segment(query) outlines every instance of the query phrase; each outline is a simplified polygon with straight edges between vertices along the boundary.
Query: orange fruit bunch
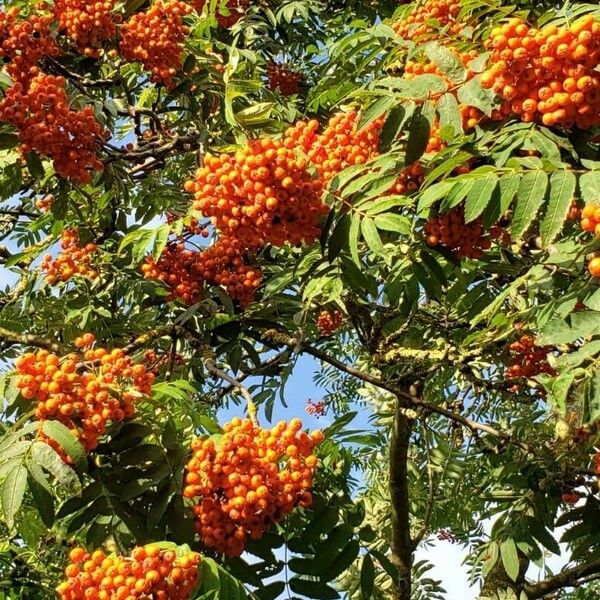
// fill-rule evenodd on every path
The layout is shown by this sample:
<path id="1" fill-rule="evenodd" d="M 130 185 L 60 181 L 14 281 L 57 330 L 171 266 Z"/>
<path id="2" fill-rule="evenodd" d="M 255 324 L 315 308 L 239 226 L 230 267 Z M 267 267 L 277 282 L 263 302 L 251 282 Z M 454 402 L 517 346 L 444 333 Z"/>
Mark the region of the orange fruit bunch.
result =
<path id="1" fill-rule="evenodd" d="M 600 207 L 593 204 L 587 204 L 581 211 L 581 215 L 580 226 L 583 231 L 590 232 L 596 236 L 600 237 Z M 590 274 L 594 277 L 600 277 L 600 257 L 596 256 L 590 260 L 587 267 Z"/>
<path id="2" fill-rule="evenodd" d="M 525 334 L 517 341 L 510 344 L 509 349 L 511 357 L 506 373 L 507 378 L 531 378 L 539 374 L 544 373 L 554 375 L 555 371 L 550 365 L 547 360 L 547 354 L 553 350 L 551 346 L 537 346 L 533 335 Z"/>
<path id="3" fill-rule="evenodd" d="M 114 0 L 100 0 L 96 1 L 82 0 L 55 0 L 55 17 L 58 22 L 59 31 L 63 32 L 74 41 L 81 52 L 85 55 L 95 57 L 99 55 L 97 49 L 104 41 L 114 37 L 117 33 L 115 24 L 119 19 L 112 12 L 115 4 Z"/>
<path id="4" fill-rule="evenodd" d="M 48 194 L 37 200 L 36 200 L 35 204 L 36 208 L 42 212 L 47 212 L 51 207 L 53 203 L 54 199 L 53 194 Z"/>
<path id="5" fill-rule="evenodd" d="M 343 316 L 341 312 L 336 310 L 332 311 L 326 310 L 322 310 L 317 317 L 317 326 L 320 336 L 331 336 L 334 332 L 340 328 L 343 323 Z"/>
<path id="6" fill-rule="evenodd" d="M 489 68 L 481 76 L 481 83 L 484 87 L 491 88 L 504 99 L 499 112 L 501 116 L 517 115 L 524 122 L 540 122 L 547 126 L 559 125 L 568 129 L 574 126 L 584 129 L 600 125 L 600 77 L 596 69 L 600 59 L 600 22 L 590 15 L 585 15 L 566 28 L 550 24 L 541 29 L 531 27 L 520 18 L 512 18 L 506 24 L 494 28 L 485 44 L 490 51 Z"/>
<path id="7" fill-rule="evenodd" d="M 315 401 L 308 399 L 306 405 L 305 409 L 306 413 L 313 416 L 317 418 L 321 417 L 325 415 L 327 410 L 327 406 L 323 400 Z"/>
<path id="8" fill-rule="evenodd" d="M 168 285 L 171 291 L 168 301 L 179 298 L 188 304 L 198 303 L 202 295 L 200 290 L 205 283 L 220 286 L 226 289 L 230 296 L 243 307 L 251 303 L 255 292 L 261 282 L 261 273 L 259 268 L 250 266 L 247 261 L 243 246 L 237 238 L 229 237 L 222 237 L 211 246 L 200 251 L 187 249 L 182 241 L 169 243 L 157 262 L 150 255 L 142 267 L 145 278 L 162 281 Z"/>
<path id="9" fill-rule="evenodd" d="M 238 238 L 225 236 L 219 238 L 213 245 L 198 253 L 196 267 L 203 281 L 207 283 L 225 288 L 230 296 L 242 307 L 249 305 L 253 300 L 255 292 L 261 284 L 262 275 L 260 267 L 248 265 L 244 244 Z"/>
<path id="10" fill-rule="evenodd" d="M 468 258 L 479 259 L 491 246 L 492 240 L 500 236 L 501 232 L 499 227 L 493 226 L 488 233 L 484 231 L 482 218 L 479 218 L 469 223 L 465 223 L 463 206 L 460 206 L 448 212 L 431 218 L 426 223 L 424 227 L 427 245 L 433 247 L 444 246 L 459 258 Z"/>
<path id="11" fill-rule="evenodd" d="M 141 268 L 145 278 L 164 282 L 171 290 L 168 301 L 179 297 L 187 304 L 193 304 L 199 301 L 201 297 L 202 280 L 197 268 L 198 252 L 186 248 L 184 242 L 168 242 L 157 262 L 152 256 L 147 256 L 145 262 Z"/>
<path id="12" fill-rule="evenodd" d="M 377 119 L 359 131 L 357 129 L 359 115 L 355 110 L 335 114 L 329 121 L 322 133 L 317 133 L 319 125 L 315 119 L 307 122 L 301 121 L 286 130 L 283 143 L 286 148 L 300 148 L 307 154 L 308 158 L 315 166 L 320 177 L 324 182 L 328 182 L 338 173 L 349 166 L 361 164 L 378 155 L 380 134 L 384 119 Z"/>
<path id="13" fill-rule="evenodd" d="M 296 418 L 287 423 L 283 421 L 271 429 L 264 429 L 253 424 L 251 420 L 236 418 L 224 425 L 224 435 L 217 441 L 211 438 L 195 440 L 192 445 L 193 455 L 188 463 L 183 494 L 185 498 L 197 500 L 193 508 L 198 535 L 205 545 L 231 557 L 239 556 L 244 550 L 247 538 L 258 539 L 274 524 L 298 506 L 307 507 L 312 503 L 311 491 L 314 471 L 318 461 L 312 450 L 324 439 L 321 431 L 313 431 L 310 435 L 302 431 L 302 421 Z"/>
<path id="14" fill-rule="evenodd" d="M 41 263 L 41 268 L 46 272 L 46 279 L 48 283 L 53 284 L 57 282 L 67 282 L 73 277 L 77 275 L 94 279 L 98 276 L 98 272 L 90 266 L 92 256 L 95 252 L 97 248 L 95 244 L 89 243 L 84 247 L 80 247 L 80 243 L 79 232 L 74 229 L 66 229 L 61 236 L 61 251 L 55 260 L 50 254 L 44 256 Z"/>
<path id="15" fill-rule="evenodd" d="M 184 23 L 184 17 L 193 10 L 190 5 L 180 0 L 157 0 L 148 10 L 134 14 L 121 28 L 120 53 L 126 60 L 140 62 L 146 70 L 151 73 L 151 80 L 156 83 L 163 83 L 166 87 L 172 89 L 175 85 L 174 78 L 182 67 L 183 57 L 183 43 L 190 30 Z"/>
<path id="16" fill-rule="evenodd" d="M 143 364 L 137 364 L 119 348 L 109 351 L 103 348 L 90 348 L 95 342 L 94 335 L 88 333 L 75 341 L 77 348 L 88 348 L 83 354 L 75 353 L 62 357 L 44 350 L 24 354 L 16 359 L 17 380 L 16 385 L 24 398 L 38 401 L 34 416 L 40 420 L 58 420 L 70 429 L 73 435 L 80 440 L 88 452 L 97 446 L 99 436 L 104 434 L 109 421 L 119 422 L 135 414 L 134 402 L 150 393 L 154 375 L 148 372 Z"/>
<path id="17" fill-rule="evenodd" d="M 103 165 L 96 155 L 96 149 L 106 135 L 97 120 L 91 105 L 77 111 L 70 108 L 63 77 L 51 76 L 40 73 L 32 79 L 27 88 L 21 83 L 16 83 L 6 91 L 5 97 L 0 104 L 0 121 L 10 123 L 18 130 L 21 152 L 25 154 L 35 151 L 50 158 L 53 162 L 54 169 L 59 176 L 83 183 L 89 183 L 91 179 L 90 171 L 102 171 Z"/>
<path id="18" fill-rule="evenodd" d="M 89 554 L 84 548 L 78 547 L 70 551 L 69 556 L 70 562 L 65 569 L 66 580 L 57 587 L 58 597 L 62 600 L 185 600 L 190 598 L 199 581 L 199 565 L 202 557 L 193 551 L 179 557 L 174 550 L 165 550 L 153 545 L 134 547 L 129 556 L 109 555 L 99 549 Z"/>
<path id="19" fill-rule="evenodd" d="M 447 28 L 448 33 L 453 34 L 459 34 L 462 30 L 464 26 L 457 18 L 461 9 L 461 4 L 456 0 L 427 0 L 422 4 L 406 18 L 392 25 L 392 28 L 398 36 L 406 40 L 426 39 L 434 39 L 440 28 Z"/>
<path id="20" fill-rule="evenodd" d="M 285 147 L 281 141 L 268 138 L 250 141 L 233 155 L 223 154 L 219 156 L 206 155 L 203 166 L 197 170 L 195 178 L 185 183 L 185 190 L 194 194 L 193 208 L 212 220 L 216 228 L 228 237 L 235 237 L 241 240 L 245 247 L 259 247 L 269 243 L 280 247 L 287 243 L 297 245 L 304 242 L 311 244 L 320 236 L 319 220 L 328 210 L 321 200 L 322 182 L 311 177 L 306 160 L 297 156 L 294 150 Z"/>
<path id="21" fill-rule="evenodd" d="M 390 190 L 390 193 L 402 195 L 416 191 L 420 188 L 425 178 L 425 169 L 421 163 L 417 162 L 410 166 L 403 169 L 398 177 L 398 178 Z"/>
<path id="22" fill-rule="evenodd" d="M 222 14 L 218 7 L 217 10 L 216 18 L 220 27 L 227 28 L 233 27 L 244 15 L 250 4 L 250 0 L 227 0 L 226 4 L 227 14 Z M 206 3 L 206 0 L 192 0 L 191 4 L 200 15 Z"/>
<path id="23" fill-rule="evenodd" d="M 283 96 L 288 96 L 298 94 L 300 90 L 300 85 L 302 81 L 302 74 L 291 70 L 287 65 L 273 62 L 270 62 L 267 67 L 268 88 L 274 91 L 278 89 Z"/>
<path id="24" fill-rule="evenodd" d="M 594 233 L 596 236 L 600 237 L 600 206 L 592 204 L 586 204 L 584 208 L 582 209 L 581 214 L 580 226 L 583 231 Z"/>
<path id="25" fill-rule="evenodd" d="M 13 7 L 5 12 L 0 12 L 0 59 L 7 63 L 5 67 L 7 73 L 15 83 L 20 83 L 26 87 L 30 81 L 40 73 L 38 63 L 44 56 L 55 57 L 60 54 L 59 48 L 52 36 L 50 27 L 54 17 L 50 14 L 34 14 L 26 19 L 18 20 L 19 8 Z M 38 12 L 42 13 L 42 4 Z"/>

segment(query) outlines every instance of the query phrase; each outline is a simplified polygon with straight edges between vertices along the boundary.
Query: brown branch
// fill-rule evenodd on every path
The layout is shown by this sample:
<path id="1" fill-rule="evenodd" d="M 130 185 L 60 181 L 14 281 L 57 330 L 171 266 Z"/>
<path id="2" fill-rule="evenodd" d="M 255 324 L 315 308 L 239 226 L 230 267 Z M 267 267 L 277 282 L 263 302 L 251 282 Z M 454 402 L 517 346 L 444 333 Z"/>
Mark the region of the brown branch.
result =
<path id="1" fill-rule="evenodd" d="M 285 345 L 300 352 L 308 354 L 354 377 L 391 393 L 405 401 L 414 408 L 420 408 L 429 413 L 435 413 L 459 423 L 474 433 L 479 432 L 487 433 L 508 443 L 516 446 L 527 452 L 534 453 L 533 448 L 527 444 L 514 438 L 508 433 L 499 430 L 489 425 L 472 420 L 460 414 L 413 396 L 405 390 L 392 383 L 384 381 L 377 377 L 346 364 L 305 342 L 297 339 L 274 329 L 268 330 L 254 338 L 267 343 Z"/>
<path id="2" fill-rule="evenodd" d="M 401 400 L 397 397 L 395 405 L 394 424 L 392 430 L 390 442 L 389 474 L 390 480 L 391 518 L 392 537 L 391 542 L 391 560 L 398 572 L 398 600 L 411 600 L 412 577 L 413 545 L 410 534 L 410 518 L 408 472 L 408 459 L 411 423 L 404 411 Z"/>
<path id="3" fill-rule="evenodd" d="M 600 559 L 590 563 L 567 569 L 556 575 L 534 584 L 526 584 L 523 589 L 529 600 L 534 600 L 541 598 L 551 593 L 566 587 L 575 587 L 585 578 L 600 573 Z"/>
<path id="4" fill-rule="evenodd" d="M 222 370 L 216 367 L 213 361 L 205 358 L 204 361 L 205 366 L 208 372 L 218 377 L 229 384 L 242 395 L 246 402 L 249 417 L 254 425 L 258 426 L 257 415 L 257 411 L 256 406 L 248 389 L 242 385 L 239 381 Z"/>
<path id="5" fill-rule="evenodd" d="M 3 327 L 0 327 L 0 339 L 10 344 L 16 344 L 26 346 L 32 346 L 48 350 L 56 353 L 61 347 L 57 343 L 33 334 L 26 334 L 14 332 Z"/>
<path id="6" fill-rule="evenodd" d="M 82 86 L 92 88 L 111 88 L 118 84 L 121 79 L 119 76 L 113 78 L 99 79 L 95 80 L 89 79 L 77 73 L 70 70 L 59 62 L 50 57 L 46 56 L 45 59 L 47 63 L 51 66 L 54 71 L 77 84 L 76 87 Z"/>
<path id="7" fill-rule="evenodd" d="M 237 379 L 240 383 L 250 377 L 255 376 L 261 376 L 260 371 L 265 368 L 276 364 L 282 360 L 289 353 L 288 349 L 278 354 L 267 359 L 258 366 L 243 372 Z M 235 386 L 231 385 L 223 388 L 220 388 L 217 394 L 217 398 L 220 400 L 235 389 Z"/>

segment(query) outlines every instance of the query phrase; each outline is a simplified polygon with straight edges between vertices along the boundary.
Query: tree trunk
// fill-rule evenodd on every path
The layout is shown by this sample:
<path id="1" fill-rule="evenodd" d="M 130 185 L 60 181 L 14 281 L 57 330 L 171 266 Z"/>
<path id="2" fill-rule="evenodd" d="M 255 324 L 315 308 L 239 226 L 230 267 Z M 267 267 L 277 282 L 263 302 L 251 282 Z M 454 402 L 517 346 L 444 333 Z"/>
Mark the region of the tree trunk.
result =
<path id="1" fill-rule="evenodd" d="M 519 552 L 519 557 L 520 567 L 516 582 L 511 580 L 506 571 L 499 556 L 496 563 L 490 571 L 483 582 L 479 597 L 481 599 L 494 599 L 498 598 L 499 593 L 509 589 L 515 592 L 518 597 L 523 587 L 525 579 L 525 574 L 529 566 L 529 560 Z"/>
<path id="2" fill-rule="evenodd" d="M 397 584 L 399 600 L 410 600 L 412 588 L 411 573 L 413 558 L 412 542 L 410 532 L 408 474 L 407 464 L 411 424 L 409 419 L 405 416 L 399 399 L 396 399 L 395 416 L 390 445 L 390 494 L 391 498 L 392 534 L 391 546 L 392 562 L 398 570 L 398 580 Z"/>

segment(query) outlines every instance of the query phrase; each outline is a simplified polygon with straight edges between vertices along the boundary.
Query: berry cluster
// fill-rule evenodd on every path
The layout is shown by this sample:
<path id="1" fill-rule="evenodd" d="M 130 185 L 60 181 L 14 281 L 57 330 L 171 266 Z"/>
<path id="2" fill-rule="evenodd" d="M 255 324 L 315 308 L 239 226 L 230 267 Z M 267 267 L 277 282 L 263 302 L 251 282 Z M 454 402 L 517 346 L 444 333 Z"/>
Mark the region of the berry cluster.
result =
<path id="1" fill-rule="evenodd" d="M 38 402 L 35 413 L 38 420 L 58 420 L 68 427 L 89 452 L 97 446 L 98 438 L 103 435 L 110 420 L 118 422 L 133 415 L 135 411 L 134 401 L 148 394 L 155 375 L 148 373 L 143 364 L 137 364 L 120 349 L 107 350 L 103 348 L 90 348 L 96 340 L 92 334 L 86 334 L 75 341 L 78 348 L 88 348 L 83 354 L 75 353 L 62 357 L 44 350 L 19 356 L 15 363 L 18 376 L 16 385 L 25 399 L 34 399 Z"/>
<path id="2" fill-rule="evenodd" d="M 552 351 L 552 347 L 548 346 L 540 346 L 536 345 L 534 337 L 530 335 L 525 334 L 517 341 L 510 344 L 509 349 L 511 356 L 511 360 L 506 372 L 507 378 L 531 378 L 542 373 L 546 373 L 551 375 L 555 374 L 555 371 L 550 365 L 547 360 L 548 353 Z"/>
<path id="3" fill-rule="evenodd" d="M 300 85 L 302 81 L 302 74 L 291 70 L 287 65 L 273 62 L 270 62 L 267 67 L 268 88 L 274 91 L 278 89 L 283 96 L 288 96 L 298 94 L 300 90 Z"/>
<path id="4" fill-rule="evenodd" d="M 580 497 L 578 493 L 571 491 L 567 491 L 563 493 L 562 492 L 561 499 L 565 504 L 570 504 L 574 505 L 579 501 Z"/>
<path id="5" fill-rule="evenodd" d="M 36 208 L 42 212 L 47 212 L 51 207 L 54 200 L 53 195 L 48 194 L 43 197 L 35 201 Z"/>
<path id="6" fill-rule="evenodd" d="M 320 177 L 324 182 L 328 182 L 338 173 L 349 166 L 363 164 L 378 154 L 380 132 L 384 122 L 383 118 L 377 119 L 361 130 L 357 130 L 358 120 L 358 114 L 355 110 L 336 114 L 329 121 L 327 126 L 321 134 L 317 133 L 319 126 L 318 122 L 314 120 L 308 122 L 300 121 L 286 131 L 284 139 L 285 148 L 302 148 L 315 167 Z"/>
<path id="7" fill-rule="evenodd" d="M 163 550 L 156 546 L 134 547 L 129 556 L 107 555 L 101 549 L 90 553 L 80 547 L 74 548 L 69 555 L 70 562 L 65 569 L 66 580 L 56 588 L 60 600 L 188 600 L 198 584 L 201 556 L 193 551 L 180 556 L 173 550 Z"/>
<path id="8" fill-rule="evenodd" d="M 312 502 L 311 492 L 313 475 L 318 459 L 312 452 L 324 436 L 319 430 L 309 434 L 302 432 L 302 422 L 298 419 L 279 423 L 272 429 L 262 429 L 247 419 L 234 418 L 230 423 L 225 424 L 223 436 L 217 441 L 210 439 L 197 439 L 192 446 L 194 453 L 187 466 L 186 483 L 183 493 L 186 498 L 199 500 L 193 509 L 196 520 L 196 529 L 205 545 L 229 556 L 238 556 L 243 552 L 247 536 L 257 540 L 275 523 L 297 506 L 308 507 Z"/>
<path id="9" fill-rule="evenodd" d="M 169 243 L 157 262 L 150 255 L 142 267 L 145 278 L 162 281 L 169 286 L 171 293 L 168 299 L 181 298 L 187 305 L 200 301 L 202 284 L 210 284 L 224 287 L 232 298 L 236 300 L 243 307 L 251 303 L 256 289 L 260 286 L 261 278 L 260 268 L 250 266 L 247 262 L 244 248 L 239 239 L 231 237 L 221 237 L 212 245 L 200 252 L 186 248 L 183 241 Z"/>
<path id="10" fill-rule="evenodd" d="M 334 332 L 340 328 L 343 323 L 343 316 L 341 312 L 336 310 L 331 311 L 329 310 L 322 310 L 317 317 L 317 327 L 321 336 L 331 336 Z"/>
<path id="11" fill-rule="evenodd" d="M 230 296 L 244 308 L 252 302 L 255 292 L 260 285 L 262 274 L 258 267 L 249 265 L 246 260 L 246 254 L 244 246 L 240 240 L 234 237 L 221 237 L 211 246 L 197 255 L 197 267 L 202 280 L 210 284 L 224 287 Z"/>
<path id="12" fill-rule="evenodd" d="M 437 539 L 441 541 L 447 541 L 453 544 L 457 543 L 457 538 L 450 529 L 439 529 L 436 534 Z"/>
<path id="13" fill-rule="evenodd" d="M 121 55 L 127 60 L 140 62 L 146 70 L 150 72 L 152 81 L 156 83 L 163 83 L 169 88 L 173 88 L 175 84 L 173 79 L 182 66 L 183 43 L 190 30 L 184 23 L 184 17 L 193 10 L 190 5 L 180 0 L 157 0 L 148 10 L 134 14 L 122 27 L 120 47 Z"/>
<path id="14" fill-rule="evenodd" d="M 595 236 L 600 237 L 600 207 L 593 204 L 587 204 L 581 211 L 581 216 L 580 225 L 582 230 L 588 232 L 593 233 Z M 591 275 L 595 277 L 600 277 L 600 257 L 596 256 L 588 262 L 588 270 Z"/>
<path id="15" fill-rule="evenodd" d="M 463 24 L 456 20 L 461 9 L 460 1 L 455 0 L 427 0 L 407 17 L 399 22 L 395 23 L 392 27 L 396 34 L 405 40 L 428 39 L 433 39 L 440 28 L 444 28 L 451 34 L 459 34 L 463 28 Z M 439 24 L 434 28 L 433 23 Z"/>
<path id="16" fill-rule="evenodd" d="M 116 34 L 115 17 L 112 12 L 114 8 L 114 0 L 101 0 L 97 1 L 81 0 L 55 0 L 55 15 L 58 22 L 59 31 L 63 32 L 74 41 L 81 52 L 87 56 L 98 57 L 98 49 L 103 41 L 113 38 Z"/>
<path id="17" fill-rule="evenodd" d="M 410 166 L 403 169 L 391 189 L 390 193 L 402 195 L 416 191 L 420 188 L 425 178 L 425 169 L 421 163 L 417 162 Z"/>
<path id="18" fill-rule="evenodd" d="M 314 416 L 317 418 L 321 417 L 325 415 L 327 410 L 327 406 L 323 400 L 315 401 L 308 399 L 305 410 L 307 414 Z"/>
<path id="19" fill-rule="evenodd" d="M 250 4 L 250 0 L 227 0 L 226 5 L 227 14 L 222 14 L 218 8 L 216 16 L 219 26 L 223 28 L 231 28 L 243 17 Z M 206 0 L 192 0 L 192 5 L 199 15 L 206 4 Z"/>
<path id="20" fill-rule="evenodd" d="M 233 155 L 206 156 L 203 167 L 197 170 L 195 179 L 186 183 L 185 190 L 194 194 L 193 208 L 212 218 L 215 225 L 223 234 L 241 239 L 247 247 L 259 247 L 268 243 L 280 246 L 286 243 L 297 245 L 303 242 L 313 243 L 320 233 L 319 220 L 328 210 L 321 200 L 322 183 L 309 174 L 306 161 L 298 157 L 292 149 L 287 148 L 278 140 L 264 138 L 250 141 Z"/>
<path id="21" fill-rule="evenodd" d="M 31 80 L 40 73 L 38 63 L 44 56 L 55 57 L 60 53 L 59 48 L 52 36 L 50 26 L 53 20 L 52 14 L 33 15 L 26 19 L 18 20 L 19 8 L 14 7 L 5 12 L 0 12 L 0 57 L 6 64 L 6 72 L 15 83 L 19 83 L 26 88 Z"/>
<path id="22" fill-rule="evenodd" d="M 147 256 L 145 262 L 141 268 L 145 278 L 164 282 L 171 290 L 168 300 L 180 298 L 187 304 L 193 304 L 199 301 L 202 283 L 197 272 L 196 264 L 198 253 L 186 248 L 183 241 L 169 242 L 157 262 L 152 256 Z"/>
<path id="23" fill-rule="evenodd" d="M 460 206 L 448 212 L 431 218 L 426 222 L 424 229 L 427 244 L 432 247 L 443 246 L 452 252 L 456 257 L 479 259 L 491 246 L 492 240 L 497 238 L 502 234 L 499 227 L 493 226 L 488 233 L 484 230 L 483 223 L 480 218 L 465 224 L 464 208 Z"/>
<path id="24" fill-rule="evenodd" d="M 551 24 L 541 29 L 530 27 L 520 18 L 512 18 L 504 25 L 494 28 L 485 44 L 490 51 L 489 68 L 481 76 L 482 85 L 497 92 L 504 100 L 500 110 L 500 116 L 518 115 L 525 122 L 537 121 L 547 126 L 561 125 L 566 128 L 577 127 L 586 129 L 600 124 L 600 78 L 596 70 L 600 57 L 600 22 L 588 15 L 576 20 L 570 27 L 561 27 Z"/>
<path id="25" fill-rule="evenodd" d="M 103 165 L 96 156 L 96 148 L 105 135 L 96 119 L 92 107 L 88 106 L 78 111 L 70 108 L 63 78 L 40 73 L 32 79 L 27 88 L 18 82 L 6 91 L 5 99 L 0 103 L 0 120 L 11 124 L 18 130 L 23 154 L 35 151 L 52 159 L 55 170 L 59 176 L 86 183 L 91 180 L 90 170 L 102 171 Z"/>
<path id="26" fill-rule="evenodd" d="M 484 117 L 484 113 L 478 109 L 474 107 L 469 106 L 465 104 L 459 104 L 459 110 L 461 117 L 463 127 L 465 131 L 471 130 L 477 126 L 481 122 Z"/>
<path id="27" fill-rule="evenodd" d="M 89 243 L 84 247 L 80 247 L 80 242 L 79 231 L 72 229 L 66 229 L 61 236 L 61 251 L 55 259 L 49 254 L 44 256 L 41 263 L 41 267 L 46 273 L 46 279 L 48 283 L 53 284 L 57 282 L 67 282 L 73 277 L 77 275 L 94 279 L 98 276 L 97 271 L 90 266 L 92 256 L 97 248 L 95 244 Z"/>
<path id="28" fill-rule="evenodd" d="M 581 217 L 580 226 L 583 231 L 594 233 L 596 236 L 600 237 L 600 206 L 593 204 L 588 204 L 581 210 Z"/>

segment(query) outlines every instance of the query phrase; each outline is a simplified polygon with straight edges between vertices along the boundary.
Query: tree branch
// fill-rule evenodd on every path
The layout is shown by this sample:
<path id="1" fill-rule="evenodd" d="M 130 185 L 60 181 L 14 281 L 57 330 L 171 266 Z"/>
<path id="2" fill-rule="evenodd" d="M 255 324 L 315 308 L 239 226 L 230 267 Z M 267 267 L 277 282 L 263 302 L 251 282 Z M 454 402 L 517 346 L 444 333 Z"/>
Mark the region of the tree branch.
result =
<path id="1" fill-rule="evenodd" d="M 556 575 L 541 581 L 535 584 L 526 584 L 523 589 L 529 600 L 535 600 L 565 587 L 575 587 L 584 579 L 592 575 L 600 574 L 600 559 L 590 563 L 567 569 Z"/>
<path id="2" fill-rule="evenodd" d="M 244 397 L 247 405 L 247 409 L 249 417 L 254 425 L 258 426 L 257 415 L 257 409 L 255 404 L 249 391 L 236 379 L 217 367 L 212 360 L 204 359 L 205 366 L 208 372 L 227 382 Z"/>
<path id="3" fill-rule="evenodd" d="M 391 393 L 405 401 L 414 408 L 420 408 L 427 412 L 438 414 L 459 423 L 471 431 L 487 433 L 508 443 L 516 446 L 527 452 L 533 453 L 534 451 L 532 447 L 508 434 L 489 425 L 472 420 L 460 414 L 431 403 L 412 395 L 407 391 L 392 383 L 384 381 L 377 377 L 346 364 L 305 342 L 280 331 L 272 329 L 255 335 L 250 331 L 250 336 L 266 344 L 284 345 L 310 355 L 324 362 L 333 366 L 339 370 Z"/>
<path id="4" fill-rule="evenodd" d="M 391 560 L 398 572 L 398 600 L 411 600 L 412 579 L 413 545 L 410 534 L 410 520 L 408 474 L 408 458 L 411 424 L 403 409 L 401 399 L 397 397 L 395 405 L 394 423 L 391 435 L 390 444 L 389 474 L 390 480 L 391 518 L 392 537 L 391 542 Z"/>
<path id="5" fill-rule="evenodd" d="M 53 341 L 30 334 L 25 334 L 14 332 L 0 326 L 0 339 L 10 344 L 16 344 L 26 346 L 32 346 L 48 350 L 56 353 L 60 348 L 59 344 Z"/>

